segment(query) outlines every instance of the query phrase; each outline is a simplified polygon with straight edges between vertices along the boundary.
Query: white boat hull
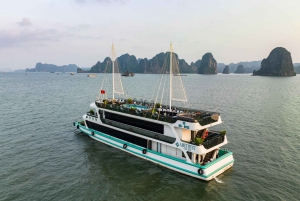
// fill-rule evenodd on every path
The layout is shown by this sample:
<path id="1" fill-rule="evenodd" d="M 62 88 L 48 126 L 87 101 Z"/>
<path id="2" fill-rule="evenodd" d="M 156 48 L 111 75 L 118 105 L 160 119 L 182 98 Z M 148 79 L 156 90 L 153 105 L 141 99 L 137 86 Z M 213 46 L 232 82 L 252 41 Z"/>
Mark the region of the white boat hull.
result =
<path id="1" fill-rule="evenodd" d="M 182 159 L 180 159 L 167 155 L 151 150 L 145 148 L 114 137 L 109 135 L 86 127 L 81 125 L 77 122 L 75 122 L 75 126 L 83 132 L 93 139 L 113 147 L 141 158 L 152 162 L 167 168 L 195 178 L 204 180 L 208 181 L 219 175 L 228 169 L 233 166 L 234 160 L 232 154 L 232 152 L 228 152 L 211 162 L 207 164 L 202 166 L 198 164 L 189 163 Z M 200 168 L 202 170 L 202 174 L 198 174 Z M 124 148 L 124 144 L 126 144 L 126 148 Z"/>

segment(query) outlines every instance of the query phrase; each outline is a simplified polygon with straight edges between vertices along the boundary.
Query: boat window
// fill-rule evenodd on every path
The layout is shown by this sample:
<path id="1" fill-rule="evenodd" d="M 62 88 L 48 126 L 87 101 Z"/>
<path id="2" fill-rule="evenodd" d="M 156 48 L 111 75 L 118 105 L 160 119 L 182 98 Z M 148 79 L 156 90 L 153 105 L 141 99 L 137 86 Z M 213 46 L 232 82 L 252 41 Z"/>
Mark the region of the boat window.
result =
<path id="1" fill-rule="evenodd" d="M 105 118 L 108 119 L 122 123 L 140 128 L 155 132 L 162 134 L 164 134 L 164 126 L 161 124 L 159 124 L 151 122 L 138 119 L 129 117 L 125 117 L 122 115 L 120 115 L 108 112 L 105 112 Z"/>
<path id="2" fill-rule="evenodd" d="M 142 147 L 147 148 L 147 140 L 136 136 L 130 135 L 126 133 L 121 132 L 107 127 L 103 126 L 100 125 L 89 121 L 86 121 L 87 124 L 89 128 L 99 131 L 99 132 L 108 133 L 108 135 L 121 139 L 126 141 L 137 145 Z"/>
<path id="3" fill-rule="evenodd" d="M 191 131 L 191 141 L 194 141 L 197 133 L 197 131 Z"/>
<path id="4" fill-rule="evenodd" d="M 152 141 L 150 140 L 148 140 L 148 143 L 147 148 L 150 150 L 152 150 Z"/>
<path id="5" fill-rule="evenodd" d="M 101 119 L 103 119 L 103 110 L 99 110 L 99 114 Z"/>

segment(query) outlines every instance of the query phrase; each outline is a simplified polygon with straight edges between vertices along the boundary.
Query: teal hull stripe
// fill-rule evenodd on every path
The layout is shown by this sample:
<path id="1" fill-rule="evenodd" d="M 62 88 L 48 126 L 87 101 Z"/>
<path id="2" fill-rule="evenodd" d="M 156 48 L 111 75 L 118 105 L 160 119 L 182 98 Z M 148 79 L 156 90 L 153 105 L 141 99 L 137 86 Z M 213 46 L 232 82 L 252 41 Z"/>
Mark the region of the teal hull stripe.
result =
<path id="1" fill-rule="evenodd" d="M 147 150 L 150 152 L 157 155 L 174 160 L 192 166 L 199 168 L 204 169 L 208 168 L 218 162 L 218 161 L 230 156 L 233 154 L 232 152 L 228 151 L 228 153 L 224 154 L 225 155 L 219 157 L 218 160 L 215 160 L 203 166 L 202 166 L 199 164 L 195 164 L 187 163 L 185 160 L 174 157 L 160 153 L 157 152 L 152 150 Z M 79 125 L 81 124 L 77 124 L 81 127 L 85 127 L 84 128 L 94 132 L 100 135 L 109 139 L 113 139 L 118 142 L 121 143 L 126 143 L 132 145 L 130 146 L 139 150 L 142 150 L 143 148 L 134 144 L 119 139 L 106 134 L 100 132 L 92 129 L 87 128 L 84 126 Z M 90 135 L 89 133 L 88 135 Z"/>
<path id="2" fill-rule="evenodd" d="M 180 167 L 158 160 L 143 154 L 132 151 L 127 149 L 126 151 L 142 157 L 143 158 L 148 158 L 149 160 L 157 162 L 173 168 L 196 176 L 199 177 L 207 178 L 219 171 L 225 167 L 235 162 L 234 161 L 234 160 L 231 161 L 217 169 L 208 175 L 199 175 L 198 173 L 184 169 Z M 127 144 L 127 146 L 134 148 L 138 150 L 143 150 L 144 148 L 128 142 L 119 139 L 111 136 L 92 129 L 86 128 L 88 127 L 83 126 L 76 122 L 76 124 L 80 126 L 80 128 L 82 128 L 91 132 L 93 132 L 96 134 L 123 144 Z M 153 154 L 168 158 L 188 165 L 200 168 L 205 169 L 209 167 L 215 163 L 217 163 L 216 159 L 212 162 L 204 166 L 200 166 L 199 164 L 192 164 L 174 157 L 159 153 L 151 150 L 147 150 L 147 151 L 152 153 Z M 104 139 L 102 139 L 96 136 L 94 136 L 90 135 L 92 134 L 84 133 L 90 136 L 112 145 L 121 149 L 123 149 L 123 147 L 119 145 L 114 144 Z M 218 160 L 220 160 L 229 156 L 232 155 L 232 152 L 228 152 L 228 153 L 218 158 Z"/>

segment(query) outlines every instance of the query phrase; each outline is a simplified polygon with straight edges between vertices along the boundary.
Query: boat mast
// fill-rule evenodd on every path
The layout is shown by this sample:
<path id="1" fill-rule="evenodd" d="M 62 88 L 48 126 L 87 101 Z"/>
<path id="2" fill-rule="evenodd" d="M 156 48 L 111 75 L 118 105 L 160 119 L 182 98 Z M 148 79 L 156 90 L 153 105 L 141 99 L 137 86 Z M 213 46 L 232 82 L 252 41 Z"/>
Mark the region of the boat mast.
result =
<path id="1" fill-rule="evenodd" d="M 114 56 L 115 52 L 114 43 L 112 45 L 112 89 L 113 87 L 112 94 L 112 98 L 114 101 L 114 58 L 115 60 Z"/>
<path id="2" fill-rule="evenodd" d="M 172 54 L 173 50 L 172 43 L 170 45 L 170 73 L 169 71 L 170 75 L 170 101 L 169 99 L 170 103 L 169 101 L 170 108 L 170 112 L 171 111 L 171 107 L 172 95 Z"/>

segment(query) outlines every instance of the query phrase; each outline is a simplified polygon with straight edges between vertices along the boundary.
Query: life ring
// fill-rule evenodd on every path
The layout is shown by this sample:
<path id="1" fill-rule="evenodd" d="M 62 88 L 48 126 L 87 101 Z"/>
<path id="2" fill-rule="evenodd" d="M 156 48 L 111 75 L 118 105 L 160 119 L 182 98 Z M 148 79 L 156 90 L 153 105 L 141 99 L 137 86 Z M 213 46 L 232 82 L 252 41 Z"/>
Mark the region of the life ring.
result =
<path id="1" fill-rule="evenodd" d="M 79 129 L 79 125 L 77 125 L 77 129 Z"/>
<path id="2" fill-rule="evenodd" d="M 94 132 L 91 132 L 91 135 L 94 136 Z"/>
<path id="3" fill-rule="evenodd" d="M 203 175 L 204 171 L 200 168 L 198 170 L 198 174 L 201 175 Z"/>
<path id="4" fill-rule="evenodd" d="M 148 153 L 147 152 L 147 149 L 143 149 L 142 152 L 144 154 Z"/>
<path id="5" fill-rule="evenodd" d="M 127 148 L 127 144 L 124 144 L 123 147 L 125 150 Z"/>

